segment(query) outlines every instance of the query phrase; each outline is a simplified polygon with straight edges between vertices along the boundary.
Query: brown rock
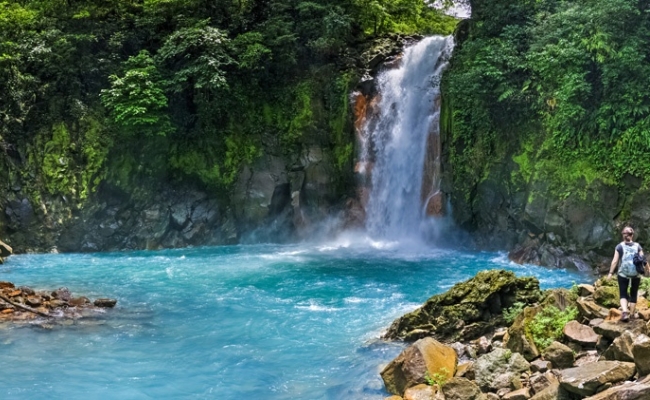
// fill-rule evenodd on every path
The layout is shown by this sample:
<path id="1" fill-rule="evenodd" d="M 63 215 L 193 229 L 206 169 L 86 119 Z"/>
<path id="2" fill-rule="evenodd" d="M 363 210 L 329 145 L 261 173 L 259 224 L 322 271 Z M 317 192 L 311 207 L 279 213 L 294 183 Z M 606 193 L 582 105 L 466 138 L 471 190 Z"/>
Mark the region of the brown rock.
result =
<path id="1" fill-rule="evenodd" d="M 503 396 L 502 400 L 526 400 L 530 399 L 531 395 L 530 394 L 530 390 L 527 388 L 523 388 L 510 392 Z"/>
<path id="2" fill-rule="evenodd" d="M 555 384 L 559 384 L 559 382 L 555 375 L 552 372 L 548 371 L 542 374 L 533 375 L 530 380 L 530 386 L 534 393 L 538 393 L 542 391 L 548 387 Z"/>
<path id="3" fill-rule="evenodd" d="M 462 363 L 458 364 L 457 369 L 455 376 L 456 377 L 464 377 L 466 373 L 471 367 L 473 364 L 473 362 L 464 362 L 466 363 Z"/>
<path id="4" fill-rule="evenodd" d="M 54 298 L 65 301 L 67 302 L 71 300 L 72 297 L 70 292 L 67 288 L 63 287 L 62 287 L 51 293 L 51 296 Z"/>
<path id="5" fill-rule="evenodd" d="M 575 366 L 581 366 L 589 363 L 596 362 L 599 360 L 600 356 L 597 350 L 590 350 L 588 351 L 579 353 L 576 357 L 576 359 L 574 363 Z"/>
<path id="6" fill-rule="evenodd" d="M 425 376 L 428 372 L 429 375 L 440 374 L 442 379 L 448 379 L 454 376 L 456 371 L 457 357 L 455 350 L 448 346 L 444 345 L 432 338 L 428 337 L 419 340 L 407 348 L 384 368 L 381 374 L 388 392 L 392 394 L 402 395 L 407 388 L 420 384 L 425 383 Z"/>
<path id="7" fill-rule="evenodd" d="M 592 285 L 585 284 L 582 284 L 578 285 L 578 295 L 582 297 L 590 296 L 594 294 L 595 290 L 594 286 Z"/>
<path id="8" fill-rule="evenodd" d="M 492 346 L 491 343 L 485 336 L 481 336 L 476 342 L 476 351 L 478 355 L 485 354 L 491 351 Z"/>
<path id="9" fill-rule="evenodd" d="M 622 385 L 612 387 L 591 397 L 586 398 L 585 400 L 646 400 L 650 399 L 650 385 L 634 383 L 629 382 Z"/>
<path id="10" fill-rule="evenodd" d="M 90 303 L 90 301 L 87 297 L 83 296 L 77 298 L 73 298 L 69 301 L 69 305 L 72 306 L 82 306 Z"/>
<path id="11" fill-rule="evenodd" d="M 484 399 L 485 397 L 481 392 L 480 388 L 473 382 L 465 378 L 453 378 L 447 382 L 442 386 L 441 390 L 444 395 L 445 400 L 455 400 Z"/>
<path id="12" fill-rule="evenodd" d="M 387 397 L 383 400 L 402 400 L 404 399 L 400 396 L 394 395 Z"/>
<path id="13" fill-rule="evenodd" d="M 641 309 L 643 310 L 638 310 L 638 314 L 640 318 L 646 321 L 649 321 L 650 319 L 650 309 Z"/>
<path id="14" fill-rule="evenodd" d="M 556 400 L 560 399 L 559 393 L 560 387 L 559 383 L 553 384 L 540 392 L 535 394 L 530 400 Z"/>
<path id="15" fill-rule="evenodd" d="M 10 314 L 14 312 L 14 309 L 12 308 L 7 308 L 0 311 L 4 314 Z"/>
<path id="16" fill-rule="evenodd" d="M 110 308 L 114 307 L 116 305 L 117 301 L 116 299 L 102 298 L 98 299 L 96 299 L 93 304 L 97 307 Z"/>
<path id="17" fill-rule="evenodd" d="M 35 296 L 31 295 L 33 296 L 28 296 L 25 303 L 32 307 L 37 307 L 41 305 L 42 301 L 43 300 L 39 297 L 41 296 Z"/>
<path id="18" fill-rule="evenodd" d="M 571 368 L 560 371 L 560 386 L 569 392 L 577 394 L 581 396 L 590 396 L 606 388 L 610 385 L 627 380 L 634 376 L 636 369 L 635 365 L 631 363 L 615 361 L 599 361 L 599 362 L 587 364 L 580 367 Z"/>
<path id="19" fill-rule="evenodd" d="M 632 356 L 638 372 L 640 376 L 644 376 L 650 374 L 650 338 L 646 335 L 641 334 L 636 337 L 632 345 Z"/>
<path id="20" fill-rule="evenodd" d="M 50 300 L 49 304 L 51 308 L 58 308 L 67 307 L 68 305 L 67 301 L 56 299 L 52 300 Z"/>
<path id="21" fill-rule="evenodd" d="M 629 331 L 624 331 L 620 336 L 616 338 L 610 346 L 603 354 L 603 358 L 607 360 L 615 360 L 629 362 L 634 362 L 634 358 L 632 352 L 633 343 L 638 335 L 633 333 Z"/>
<path id="22" fill-rule="evenodd" d="M 533 372 L 545 372 L 550 369 L 552 368 L 550 361 L 548 361 L 539 359 L 530 363 L 532 373 Z"/>
<path id="23" fill-rule="evenodd" d="M 555 341 L 545 349 L 543 355 L 544 359 L 550 361 L 555 368 L 568 368 L 573 366 L 574 360 L 574 355 L 572 350 L 567 346 L 559 342 Z"/>
<path id="24" fill-rule="evenodd" d="M 607 321 L 619 321 L 622 315 L 622 311 L 616 308 L 610 308 L 607 317 L 604 319 Z"/>
<path id="25" fill-rule="evenodd" d="M 584 318 L 589 320 L 599 318 L 605 318 L 608 316 L 609 310 L 597 304 L 593 299 L 589 298 L 579 297 L 576 302 L 576 306 L 580 315 Z"/>
<path id="26" fill-rule="evenodd" d="M 18 296 L 22 294 L 22 291 L 19 289 L 15 289 L 17 290 L 11 290 L 8 294 L 9 297 L 14 297 Z"/>
<path id="27" fill-rule="evenodd" d="M 577 321 L 570 321 L 564 326 L 563 332 L 567 339 L 580 344 L 581 346 L 595 347 L 599 337 L 592 328 L 586 325 L 581 324 Z"/>
<path id="28" fill-rule="evenodd" d="M 434 400 L 437 392 L 437 387 L 431 386 L 424 384 L 420 384 L 406 389 L 403 398 L 405 400 Z"/>
<path id="29" fill-rule="evenodd" d="M 13 283 L 5 281 L 0 281 L 0 289 L 4 289 L 6 288 L 11 289 L 15 288 L 15 285 Z"/>
<path id="30" fill-rule="evenodd" d="M 645 321 L 637 320 L 632 320 L 627 323 L 610 321 L 605 321 L 598 325 L 593 328 L 596 333 L 601 335 L 611 340 L 615 339 L 627 330 L 637 333 L 647 334 L 647 330 L 646 326 Z"/>

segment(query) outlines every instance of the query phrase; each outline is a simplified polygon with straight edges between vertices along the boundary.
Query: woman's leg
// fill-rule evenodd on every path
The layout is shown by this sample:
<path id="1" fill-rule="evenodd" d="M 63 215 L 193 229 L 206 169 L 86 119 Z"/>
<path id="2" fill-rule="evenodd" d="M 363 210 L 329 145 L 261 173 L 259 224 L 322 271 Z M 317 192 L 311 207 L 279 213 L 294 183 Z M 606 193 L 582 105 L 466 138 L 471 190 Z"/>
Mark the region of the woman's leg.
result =
<path id="1" fill-rule="evenodd" d="M 629 302 L 629 307 L 630 315 L 634 315 L 636 305 L 637 301 L 638 290 L 640 285 L 641 280 L 640 277 L 636 277 L 631 279 L 631 284 Z"/>
<path id="2" fill-rule="evenodd" d="M 627 291 L 629 283 L 629 278 L 624 278 L 617 274 L 617 279 L 619 287 L 620 302 L 622 311 L 624 314 L 628 314 L 628 295 Z"/>

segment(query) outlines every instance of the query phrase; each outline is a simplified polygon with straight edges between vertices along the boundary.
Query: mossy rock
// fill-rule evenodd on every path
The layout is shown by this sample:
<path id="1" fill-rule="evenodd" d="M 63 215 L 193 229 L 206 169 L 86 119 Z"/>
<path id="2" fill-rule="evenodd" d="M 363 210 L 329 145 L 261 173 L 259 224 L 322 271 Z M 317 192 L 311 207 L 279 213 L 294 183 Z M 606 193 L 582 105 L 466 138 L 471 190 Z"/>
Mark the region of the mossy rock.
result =
<path id="1" fill-rule="evenodd" d="M 436 295 L 427 300 L 422 307 L 395 320 L 386 334 L 385 338 L 402 340 L 417 337 L 425 333 L 441 340 L 468 340 L 476 338 L 497 326 L 503 325 L 503 309 L 511 307 L 516 301 L 528 305 L 539 302 L 542 298 L 538 280 L 532 277 L 517 278 L 513 272 L 502 270 L 480 271 L 474 278 L 454 285 L 449 291 L 442 294 Z M 409 334 L 413 331 L 419 332 L 417 336 Z"/>
<path id="2" fill-rule="evenodd" d="M 615 308 L 619 307 L 620 301 L 619 294 L 619 290 L 618 283 L 616 279 L 611 279 L 601 278 L 595 282 L 595 290 L 593 296 L 595 302 L 600 305 L 607 308 Z"/>
<path id="3" fill-rule="evenodd" d="M 521 354 L 527 361 L 531 361 L 539 357 L 540 351 L 535 343 L 532 335 L 527 328 L 535 317 L 536 314 L 542 310 L 543 306 L 537 306 L 533 307 L 526 307 L 517 317 L 509 329 L 504 339 L 504 346 L 513 352 Z"/>
<path id="4" fill-rule="evenodd" d="M 569 290 L 562 288 L 556 289 L 551 289 L 544 292 L 544 299 L 542 303 L 542 307 L 550 306 L 554 306 L 563 311 L 568 307 L 577 307 L 577 295 Z"/>

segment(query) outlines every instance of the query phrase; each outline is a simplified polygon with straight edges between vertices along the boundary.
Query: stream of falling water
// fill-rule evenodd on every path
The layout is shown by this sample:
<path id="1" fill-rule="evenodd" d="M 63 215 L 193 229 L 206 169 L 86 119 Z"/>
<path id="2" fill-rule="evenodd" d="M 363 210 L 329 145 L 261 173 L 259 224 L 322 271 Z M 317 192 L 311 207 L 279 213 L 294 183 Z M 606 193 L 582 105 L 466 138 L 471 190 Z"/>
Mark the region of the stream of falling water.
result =
<path id="1" fill-rule="evenodd" d="M 453 38 L 435 36 L 426 38 L 405 50 L 398 67 L 384 71 L 377 79 L 378 100 L 361 128 L 361 137 L 360 172 L 370 175 L 370 190 L 366 210 L 366 229 L 370 235 L 377 238 L 398 240 L 423 238 L 432 227 L 426 220 L 429 215 L 440 215 L 444 213 L 444 198 L 439 191 L 440 177 L 440 144 L 439 135 L 440 97 L 440 77 L 447 64 L 453 48 Z"/>

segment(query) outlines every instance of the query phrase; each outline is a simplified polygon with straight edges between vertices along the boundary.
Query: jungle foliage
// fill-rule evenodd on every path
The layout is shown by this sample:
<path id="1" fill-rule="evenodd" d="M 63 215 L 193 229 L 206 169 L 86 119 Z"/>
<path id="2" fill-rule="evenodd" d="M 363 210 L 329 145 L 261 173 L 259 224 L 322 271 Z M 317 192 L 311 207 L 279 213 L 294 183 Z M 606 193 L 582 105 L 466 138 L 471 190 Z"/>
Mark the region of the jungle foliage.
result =
<path id="1" fill-rule="evenodd" d="M 22 170 L 22 183 L 41 187 L 45 192 L 71 195 L 83 200 L 104 178 L 125 188 L 150 175 L 167 179 L 193 179 L 210 187 L 224 188 L 233 182 L 242 163 L 249 163 L 261 153 L 262 138 L 277 141 L 284 150 L 291 151 L 310 135 L 320 137 L 319 142 L 332 148 L 341 167 L 351 156 L 351 140 L 343 134 L 349 111 L 347 101 L 354 61 L 349 49 L 373 36 L 394 32 L 450 33 L 456 21 L 427 6 L 422 0 L 0 0 L 0 148 L 7 156 L 0 168 Z"/>
<path id="2" fill-rule="evenodd" d="M 489 2 L 472 1 L 473 17 L 459 30 L 462 41 L 455 50 L 450 70 L 444 81 L 448 114 L 447 129 L 450 135 L 452 161 L 466 196 L 476 184 L 486 177 L 491 167 L 510 159 L 519 166 L 512 178 L 513 185 L 524 185 L 534 180 L 548 181 L 556 195 L 565 196 L 597 178 L 609 183 L 618 182 L 627 175 L 644 178 L 647 186 L 650 182 L 650 44 L 650 3 L 636 0 L 498 0 Z"/>

